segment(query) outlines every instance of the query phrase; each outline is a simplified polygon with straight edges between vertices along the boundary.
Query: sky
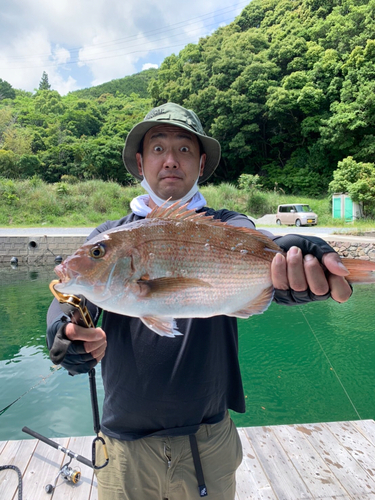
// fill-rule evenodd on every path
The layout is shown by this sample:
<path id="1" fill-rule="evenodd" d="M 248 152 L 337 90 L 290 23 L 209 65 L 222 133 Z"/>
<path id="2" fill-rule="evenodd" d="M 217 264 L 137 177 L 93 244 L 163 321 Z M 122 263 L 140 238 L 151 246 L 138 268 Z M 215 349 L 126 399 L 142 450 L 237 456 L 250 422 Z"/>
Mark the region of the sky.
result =
<path id="1" fill-rule="evenodd" d="M 1 0 L 0 19 L 0 78 L 11 84 L 13 88 L 32 92 L 38 88 L 43 72 L 47 73 L 51 88 L 64 95 L 71 91 L 96 85 L 139 72 L 150 67 L 159 67 L 166 56 L 178 52 L 189 43 L 197 43 L 201 37 L 209 35 L 219 27 L 231 23 L 250 1 L 237 0 L 190 0 L 186 2 L 170 0 Z"/>

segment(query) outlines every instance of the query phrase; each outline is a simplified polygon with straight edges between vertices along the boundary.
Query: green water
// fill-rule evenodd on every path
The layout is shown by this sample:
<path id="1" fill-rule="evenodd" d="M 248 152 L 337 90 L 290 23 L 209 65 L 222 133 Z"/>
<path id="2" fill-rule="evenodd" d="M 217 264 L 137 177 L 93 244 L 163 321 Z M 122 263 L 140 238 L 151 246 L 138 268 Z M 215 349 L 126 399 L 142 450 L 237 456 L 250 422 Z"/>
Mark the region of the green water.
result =
<path id="1" fill-rule="evenodd" d="M 266 313 L 239 322 L 240 357 L 247 407 L 246 415 L 232 414 L 236 424 L 242 426 L 299 423 L 375 418 L 375 299 L 375 286 L 361 286 L 355 287 L 355 293 L 349 302 L 340 305 L 330 301 L 299 307 L 284 307 L 273 304 Z M 71 377 L 62 369 L 54 371 L 45 346 L 45 316 L 51 299 L 48 284 L 55 276 L 52 268 L 0 269 L 0 440 L 28 438 L 21 430 L 24 425 L 49 437 L 93 434 L 88 379 L 87 375 Z M 101 406 L 103 394 L 98 366 L 97 374 L 99 402 Z M 1 410 L 20 397 L 17 401 L 1 414 Z"/>

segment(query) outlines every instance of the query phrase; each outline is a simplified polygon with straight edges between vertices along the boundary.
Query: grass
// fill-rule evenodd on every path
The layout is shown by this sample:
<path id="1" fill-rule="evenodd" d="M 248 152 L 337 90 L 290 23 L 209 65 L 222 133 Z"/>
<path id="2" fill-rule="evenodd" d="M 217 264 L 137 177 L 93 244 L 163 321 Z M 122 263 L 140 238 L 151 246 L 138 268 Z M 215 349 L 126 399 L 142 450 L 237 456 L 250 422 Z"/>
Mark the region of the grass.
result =
<path id="1" fill-rule="evenodd" d="M 47 184 L 38 178 L 16 181 L 0 178 L 0 227 L 89 227 L 97 225 L 109 219 L 119 219 L 130 212 L 130 201 L 136 196 L 145 192 L 139 185 L 123 187 L 116 183 L 93 180 L 84 182 Z M 273 192 L 266 192 L 255 190 L 240 190 L 234 184 L 224 183 L 217 186 L 209 185 L 200 187 L 208 205 L 216 209 L 225 208 L 247 214 L 255 218 L 259 218 L 266 214 L 275 213 L 278 205 L 285 203 L 307 203 L 319 216 L 319 227 L 332 226 L 348 229 L 354 233 L 363 233 L 375 229 L 375 220 L 360 220 L 349 224 L 340 219 L 332 219 L 332 211 L 330 197 L 311 198 L 304 196 L 290 196 Z"/>

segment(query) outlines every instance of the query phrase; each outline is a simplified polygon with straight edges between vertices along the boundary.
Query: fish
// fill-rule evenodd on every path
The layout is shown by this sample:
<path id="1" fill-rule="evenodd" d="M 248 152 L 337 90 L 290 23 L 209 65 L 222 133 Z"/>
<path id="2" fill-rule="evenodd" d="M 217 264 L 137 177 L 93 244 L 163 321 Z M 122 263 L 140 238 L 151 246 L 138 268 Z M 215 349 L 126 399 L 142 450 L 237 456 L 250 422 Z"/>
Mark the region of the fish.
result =
<path id="1" fill-rule="evenodd" d="M 286 254 L 273 240 L 254 229 L 233 226 L 207 215 L 190 210 L 176 202 L 169 207 L 161 206 L 155 208 L 143 219 L 100 233 L 85 243 L 74 253 L 54 268 L 60 282 L 54 286 L 56 290 L 65 294 L 81 295 L 100 308 L 107 311 L 138 318 L 152 331 L 162 336 L 173 337 L 182 333 L 177 329 L 176 318 L 205 318 L 220 315 L 243 318 L 262 313 L 268 308 L 273 299 L 274 293 L 271 277 L 271 263 L 277 253 Z M 374 281 L 375 263 L 353 259 L 342 259 L 350 272 L 349 281 Z"/>

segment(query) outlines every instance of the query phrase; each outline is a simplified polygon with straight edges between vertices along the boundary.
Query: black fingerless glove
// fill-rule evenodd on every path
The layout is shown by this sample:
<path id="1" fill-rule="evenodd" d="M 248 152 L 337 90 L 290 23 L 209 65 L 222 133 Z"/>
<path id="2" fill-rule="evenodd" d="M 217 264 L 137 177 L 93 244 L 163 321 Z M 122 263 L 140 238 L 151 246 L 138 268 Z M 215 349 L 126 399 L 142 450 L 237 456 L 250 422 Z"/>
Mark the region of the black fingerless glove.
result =
<path id="1" fill-rule="evenodd" d="M 334 250 L 330 245 L 320 238 L 312 236 L 302 236 L 294 234 L 290 234 L 285 236 L 275 238 L 274 240 L 286 253 L 293 245 L 301 249 L 303 255 L 311 254 L 321 262 L 324 254 L 334 252 Z M 288 290 L 283 290 L 275 289 L 274 296 L 274 301 L 279 304 L 286 305 L 295 305 L 308 303 L 314 301 L 318 301 L 327 300 L 331 296 L 330 292 L 324 295 L 316 295 L 309 289 L 301 292 L 290 289 Z"/>
<path id="2" fill-rule="evenodd" d="M 327 300 L 331 296 L 330 292 L 324 295 L 316 295 L 309 289 L 300 292 L 291 289 L 283 290 L 275 289 L 273 299 L 276 303 L 284 305 L 294 305 L 305 304 L 314 301 L 320 301 Z"/>
<path id="3" fill-rule="evenodd" d="M 74 375 L 87 372 L 97 364 L 97 360 L 93 358 L 93 356 L 85 351 L 83 341 L 79 341 L 77 340 L 73 342 L 66 336 L 65 332 L 68 321 L 64 321 L 56 333 L 50 352 L 50 359 L 55 364 L 61 364 L 66 369 L 67 369 L 70 375 Z"/>
<path id="4" fill-rule="evenodd" d="M 287 234 L 289 235 L 274 238 L 274 241 L 286 252 L 293 246 L 300 248 L 304 256 L 310 254 L 314 256 L 321 262 L 324 254 L 334 252 L 336 251 L 326 242 L 322 239 L 318 237 L 310 236 L 303 236 L 295 234 Z"/>
<path id="5" fill-rule="evenodd" d="M 46 340 L 47 346 L 50 352 L 50 358 L 54 364 L 60 364 L 72 375 L 86 373 L 97 364 L 97 360 L 90 354 L 85 352 L 83 341 L 71 341 L 65 334 L 66 327 L 70 320 L 67 314 L 62 313 L 60 304 L 54 299 L 49 308 L 47 315 L 47 331 Z M 98 319 L 100 314 L 100 310 L 91 304 L 87 304 L 90 309 L 90 314 L 95 323 Z"/>

